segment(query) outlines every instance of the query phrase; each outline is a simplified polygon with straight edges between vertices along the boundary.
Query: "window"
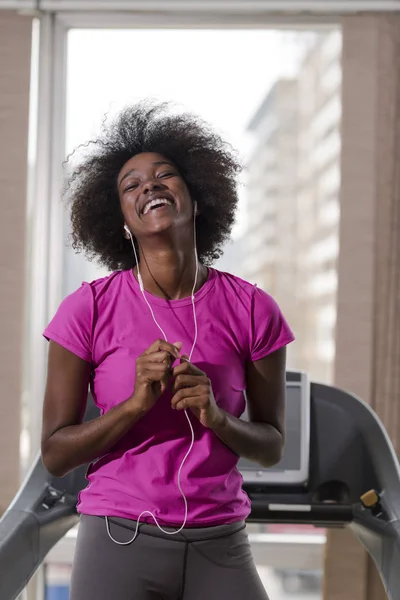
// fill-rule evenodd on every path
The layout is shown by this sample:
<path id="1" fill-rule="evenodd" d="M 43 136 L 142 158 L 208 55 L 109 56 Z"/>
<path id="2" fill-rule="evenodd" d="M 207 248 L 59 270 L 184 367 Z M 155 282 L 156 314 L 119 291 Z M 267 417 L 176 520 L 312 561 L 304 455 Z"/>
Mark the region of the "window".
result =
<path id="1" fill-rule="evenodd" d="M 335 306 L 336 275 L 334 261 L 327 270 L 326 265 L 337 256 L 338 240 L 334 236 L 318 241 L 319 217 L 327 221 L 334 218 L 328 211 L 318 213 L 318 188 L 327 196 L 338 186 L 340 142 L 337 126 L 340 115 L 340 67 L 332 65 L 320 90 L 318 65 L 330 54 L 340 38 L 340 32 L 329 42 L 330 32 L 317 36 L 307 31 L 294 35 L 285 31 L 217 29 L 208 30 L 160 29 L 72 29 L 68 33 L 65 155 L 95 135 L 105 115 L 112 116 L 125 104 L 147 97 L 173 101 L 181 108 L 196 112 L 209 122 L 238 149 L 246 166 L 240 193 L 240 208 L 233 238 L 218 266 L 265 287 L 283 305 L 289 322 L 296 322 L 298 342 L 295 351 L 289 353 L 289 367 L 305 369 L 318 378 L 318 364 L 331 365 L 334 353 L 334 324 L 326 315 L 326 336 L 321 338 L 322 325 L 305 317 L 316 312 L 322 296 L 328 296 L 330 310 Z M 321 599 L 322 559 L 325 539 L 324 533 L 311 527 L 300 528 L 251 526 L 251 541 L 259 549 L 257 566 L 270 595 L 277 600 Z M 74 538 L 70 533 L 60 544 L 61 555 L 51 552 L 46 563 L 47 600 L 61 600 L 68 584 Z M 102 276 L 106 272 L 60 244 L 63 266 L 63 277 L 59 300 L 86 280 Z M 160 60 L 160 48 L 167 48 L 173 67 Z M 146 62 L 136 52 L 133 66 L 133 50 L 146 47 Z M 323 172 L 319 165 L 326 159 L 332 163 L 332 168 Z M 66 238 L 69 231 L 66 217 L 63 224 Z M 329 382 L 328 367 L 321 378 Z M 299 297 L 307 311 L 299 311 Z M 305 555 L 309 569 L 304 570 Z M 177 55 L 179 59 L 178 67 L 173 60 Z M 332 134 L 324 138 L 330 127 Z"/>

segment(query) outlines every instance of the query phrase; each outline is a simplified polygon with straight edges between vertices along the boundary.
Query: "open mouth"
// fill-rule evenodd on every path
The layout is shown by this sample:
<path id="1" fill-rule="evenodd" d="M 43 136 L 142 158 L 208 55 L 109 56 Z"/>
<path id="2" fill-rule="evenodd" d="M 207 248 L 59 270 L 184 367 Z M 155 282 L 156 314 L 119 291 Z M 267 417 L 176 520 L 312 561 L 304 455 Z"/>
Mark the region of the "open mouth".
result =
<path id="1" fill-rule="evenodd" d="M 173 200 L 172 200 L 168 198 L 157 198 L 146 203 L 143 210 L 143 215 L 147 214 L 151 211 L 167 206 L 171 206 L 174 204 Z"/>

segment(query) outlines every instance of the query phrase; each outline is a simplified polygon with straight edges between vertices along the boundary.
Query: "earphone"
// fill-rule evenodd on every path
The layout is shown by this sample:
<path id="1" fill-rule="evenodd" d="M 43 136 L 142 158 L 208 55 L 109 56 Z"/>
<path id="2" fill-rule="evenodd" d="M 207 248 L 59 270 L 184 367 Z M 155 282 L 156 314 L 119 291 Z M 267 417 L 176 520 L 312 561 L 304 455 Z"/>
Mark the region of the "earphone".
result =
<path id="1" fill-rule="evenodd" d="M 149 510 L 142 511 L 137 520 L 135 532 L 133 538 L 125 542 L 119 542 L 111 535 L 108 516 L 105 517 L 107 532 L 111 540 L 118 545 L 124 546 L 133 543 L 137 536 L 139 527 L 140 519 L 143 514 L 150 514 L 153 518 L 158 528 L 164 533 L 168 535 L 174 535 L 182 531 L 186 524 L 188 512 L 188 505 L 187 500 L 181 486 L 180 480 L 182 468 L 194 445 L 194 430 L 190 418 L 185 408 L 184 412 L 190 427 L 191 435 L 191 442 L 188 450 L 184 457 L 178 470 L 177 481 L 178 488 L 183 498 L 185 509 L 183 524 L 175 531 L 167 531 L 160 526 L 155 515 Z M 195 275 L 191 298 L 195 331 L 193 343 L 189 355 L 188 362 L 190 362 L 197 342 L 198 330 L 195 302 L 194 296 L 197 284 L 199 267 L 197 248 L 196 229 L 197 204 L 195 201 L 193 210 L 194 218 L 194 243 L 195 265 Z M 165 341 L 168 341 L 165 333 L 155 317 L 153 310 L 146 296 L 140 270 L 138 258 L 132 234 L 127 225 L 125 223 L 124 228 L 131 241 L 136 262 L 139 286 L 143 297 L 151 313 L 154 322 L 160 331 Z"/>

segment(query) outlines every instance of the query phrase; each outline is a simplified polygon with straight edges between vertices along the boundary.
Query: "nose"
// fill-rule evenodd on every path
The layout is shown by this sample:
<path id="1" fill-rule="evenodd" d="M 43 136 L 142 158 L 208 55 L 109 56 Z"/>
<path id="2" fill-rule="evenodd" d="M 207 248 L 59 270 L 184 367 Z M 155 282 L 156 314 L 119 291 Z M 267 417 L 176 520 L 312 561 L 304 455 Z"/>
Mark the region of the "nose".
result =
<path id="1" fill-rule="evenodd" d="M 161 182 L 158 180 L 150 179 L 145 182 L 144 182 L 142 190 L 144 194 L 148 194 L 149 192 L 154 191 L 165 189 L 166 186 Z"/>

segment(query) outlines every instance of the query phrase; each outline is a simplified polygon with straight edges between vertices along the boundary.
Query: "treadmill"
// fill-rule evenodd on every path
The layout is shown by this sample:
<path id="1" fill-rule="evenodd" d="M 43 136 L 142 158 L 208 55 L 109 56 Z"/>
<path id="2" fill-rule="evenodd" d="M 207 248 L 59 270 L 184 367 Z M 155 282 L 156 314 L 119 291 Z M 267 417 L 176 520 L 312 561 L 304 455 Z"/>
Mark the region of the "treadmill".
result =
<path id="1" fill-rule="evenodd" d="M 243 485 L 251 500 L 252 508 L 248 521 L 256 523 L 312 524 L 322 527 L 348 527 L 369 553 L 375 562 L 390 600 L 400 599 L 400 466 L 388 435 L 378 417 L 367 404 L 352 394 L 331 386 L 310 382 L 305 372 L 287 371 L 287 439 L 282 462 L 272 469 L 264 469 L 250 462 L 241 459 L 238 466 L 243 476 Z M 82 466 L 61 478 L 55 478 L 47 472 L 38 456 L 15 498 L 0 520 L 0 599 L 13 600 L 17 598 L 51 549 L 80 519 L 76 511 L 77 495 L 86 485 L 85 475 L 87 466 Z M 86 421 L 98 416 L 98 411 L 93 402 L 88 402 Z"/>

